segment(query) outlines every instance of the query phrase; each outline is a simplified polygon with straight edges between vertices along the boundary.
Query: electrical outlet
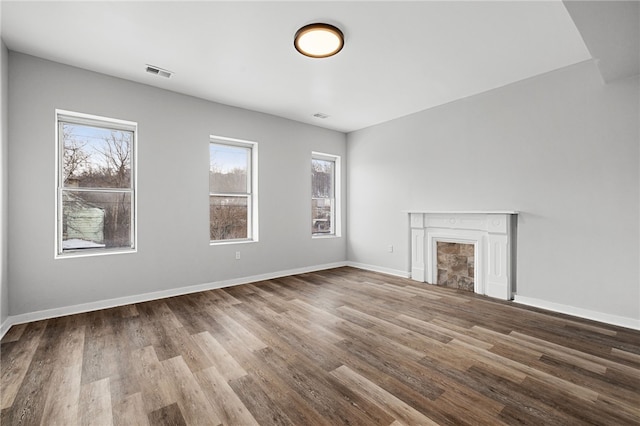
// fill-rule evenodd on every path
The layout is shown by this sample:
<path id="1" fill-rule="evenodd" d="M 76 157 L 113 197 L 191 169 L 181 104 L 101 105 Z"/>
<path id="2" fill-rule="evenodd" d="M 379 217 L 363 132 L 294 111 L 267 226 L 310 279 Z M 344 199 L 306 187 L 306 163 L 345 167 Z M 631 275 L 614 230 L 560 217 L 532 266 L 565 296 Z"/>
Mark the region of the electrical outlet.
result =
<path id="1" fill-rule="evenodd" d="M 388 247 L 388 251 L 389 253 L 393 253 L 394 248 L 393 245 L 389 245 Z"/>
<path id="2" fill-rule="evenodd" d="M 236 251 L 235 254 L 235 259 L 238 260 L 242 257 L 241 256 L 240 251 Z"/>

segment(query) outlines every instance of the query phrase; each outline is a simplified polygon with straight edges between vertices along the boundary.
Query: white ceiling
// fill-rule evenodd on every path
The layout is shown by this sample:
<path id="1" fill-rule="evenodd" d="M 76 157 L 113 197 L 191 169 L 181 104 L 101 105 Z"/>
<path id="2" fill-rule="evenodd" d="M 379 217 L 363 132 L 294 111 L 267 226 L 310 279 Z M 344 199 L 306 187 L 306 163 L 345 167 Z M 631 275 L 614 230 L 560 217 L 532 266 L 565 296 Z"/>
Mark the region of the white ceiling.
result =
<path id="1" fill-rule="evenodd" d="M 229 2 L 209 1 L 187 2 L 39 2 L 2 0 L 1 35 L 8 49 L 225 104 L 263 112 L 345 132 L 352 131 L 489 90 L 589 59 L 590 53 L 562 1 L 498 1 L 324 2 Z M 297 53 L 293 46 L 293 37 L 299 26 L 318 21 L 337 25 L 345 34 L 345 47 L 336 57 L 312 60 Z M 176 72 L 172 78 L 166 79 L 146 73 L 146 63 Z M 312 117 L 319 112 L 330 115 L 325 120 Z"/>

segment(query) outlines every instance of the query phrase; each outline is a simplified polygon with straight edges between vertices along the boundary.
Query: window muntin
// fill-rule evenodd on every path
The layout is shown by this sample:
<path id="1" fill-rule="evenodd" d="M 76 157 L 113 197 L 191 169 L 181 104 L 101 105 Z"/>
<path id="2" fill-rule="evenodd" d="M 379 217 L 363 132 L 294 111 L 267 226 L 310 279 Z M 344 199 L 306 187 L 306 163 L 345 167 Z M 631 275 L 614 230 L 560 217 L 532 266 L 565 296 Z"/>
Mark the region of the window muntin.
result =
<path id="1" fill-rule="evenodd" d="M 326 154 L 313 153 L 311 163 L 311 190 L 312 196 L 311 203 L 312 215 L 311 220 L 312 236 L 338 236 L 339 232 L 337 211 L 336 196 L 338 187 L 339 157 Z"/>
<path id="2" fill-rule="evenodd" d="M 135 165 L 136 123 L 64 111 L 57 111 L 57 168 L 57 233 L 56 256 L 100 254 L 135 250 Z"/>
<path id="3" fill-rule="evenodd" d="M 256 208 L 255 203 L 257 183 L 255 173 L 257 144 L 228 138 L 212 137 L 210 141 L 209 194 L 210 224 L 210 241 L 214 243 L 232 241 L 246 241 L 257 240 Z"/>

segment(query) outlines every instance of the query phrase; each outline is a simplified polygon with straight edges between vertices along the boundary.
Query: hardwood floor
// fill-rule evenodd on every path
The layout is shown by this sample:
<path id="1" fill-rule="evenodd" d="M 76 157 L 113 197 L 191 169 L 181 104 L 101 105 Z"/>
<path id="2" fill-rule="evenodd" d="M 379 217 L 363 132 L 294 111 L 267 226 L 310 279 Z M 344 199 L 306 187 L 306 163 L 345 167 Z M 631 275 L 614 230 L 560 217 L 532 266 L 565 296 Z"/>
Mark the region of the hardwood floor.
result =
<path id="1" fill-rule="evenodd" d="M 2 425 L 90 425 L 342 425 L 519 424 L 570 425 L 581 424 L 640 425 L 640 332 L 545 312 L 458 291 L 351 268 L 341 268 L 15 326 L 2 339 L 0 396 Z"/>

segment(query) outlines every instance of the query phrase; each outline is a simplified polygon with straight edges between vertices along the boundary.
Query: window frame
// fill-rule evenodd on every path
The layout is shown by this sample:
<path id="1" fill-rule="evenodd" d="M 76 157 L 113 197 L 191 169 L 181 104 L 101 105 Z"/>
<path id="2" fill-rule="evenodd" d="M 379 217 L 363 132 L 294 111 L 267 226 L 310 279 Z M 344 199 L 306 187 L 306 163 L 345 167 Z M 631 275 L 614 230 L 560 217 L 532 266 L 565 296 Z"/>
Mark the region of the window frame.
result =
<path id="1" fill-rule="evenodd" d="M 334 163 L 333 172 L 334 172 L 333 181 L 333 200 L 332 204 L 333 208 L 332 214 L 333 222 L 333 228 L 331 233 L 313 233 L 313 210 L 311 213 L 311 223 L 312 229 L 311 236 L 313 239 L 334 238 L 338 238 L 342 236 L 341 216 L 341 157 L 337 155 L 320 152 L 312 151 L 310 165 L 312 164 L 314 160 L 330 161 Z M 313 183 L 311 180 L 309 187 L 311 190 Z M 315 199 L 311 193 L 311 199 L 313 205 L 313 199 Z"/>
<path id="2" fill-rule="evenodd" d="M 55 109 L 55 222 L 55 254 L 54 258 L 58 259 L 131 253 L 136 253 L 138 248 L 137 237 L 137 173 L 138 123 L 131 121 L 59 109 Z M 131 200 L 130 225 L 130 247 L 70 249 L 64 250 L 63 245 L 63 193 L 71 190 L 64 186 L 63 170 L 64 152 L 64 143 L 61 139 L 60 131 L 61 123 L 67 123 L 115 130 L 128 131 L 133 133 L 131 152 L 131 184 L 125 188 L 105 188 L 93 187 L 73 188 L 72 191 L 81 192 L 110 192 L 130 194 Z"/>
<path id="3" fill-rule="evenodd" d="M 231 244 L 259 242 L 258 201 L 258 142 L 252 141 L 215 135 L 210 135 L 209 140 L 209 148 L 213 144 L 244 148 L 248 149 L 249 153 L 247 184 L 249 191 L 245 193 L 224 193 L 212 192 L 210 182 L 209 185 L 209 199 L 208 204 L 210 207 L 210 200 L 212 196 L 217 196 L 236 197 L 241 196 L 247 198 L 247 237 L 243 238 L 216 240 L 211 240 L 211 235 L 209 230 L 209 241 L 210 246 Z M 209 151 L 209 172 L 211 165 L 210 149 Z M 209 213 L 209 229 L 211 225 L 211 213 Z"/>

